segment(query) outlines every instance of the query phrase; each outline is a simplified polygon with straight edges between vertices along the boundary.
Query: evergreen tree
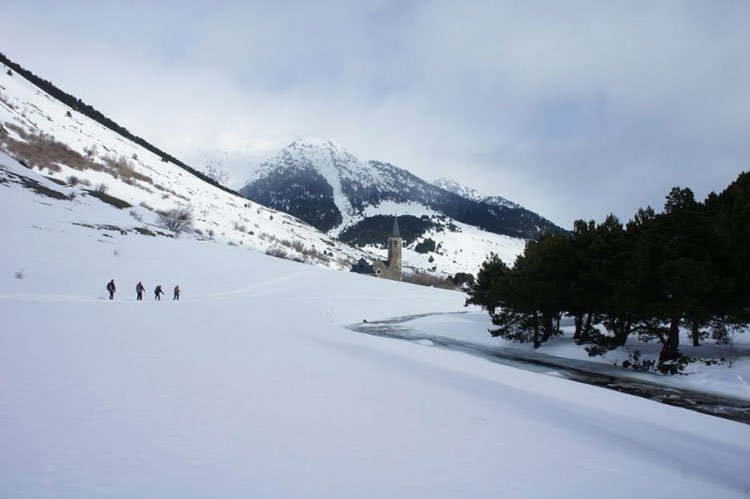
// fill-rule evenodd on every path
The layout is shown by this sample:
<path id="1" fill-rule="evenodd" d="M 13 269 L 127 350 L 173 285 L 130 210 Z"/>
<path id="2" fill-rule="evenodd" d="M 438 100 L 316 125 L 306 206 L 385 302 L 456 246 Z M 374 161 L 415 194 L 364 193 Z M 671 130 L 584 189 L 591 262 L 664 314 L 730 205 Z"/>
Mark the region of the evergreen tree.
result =
<path id="1" fill-rule="evenodd" d="M 485 262 L 469 292 L 467 303 L 479 304 L 488 310 L 496 329 L 490 333 L 513 341 L 532 342 L 536 348 L 559 332 L 560 317 L 565 313 L 575 318 L 575 339 L 579 344 L 594 343 L 596 349 L 613 349 L 623 345 L 634 331 L 643 340 L 658 339 L 662 344 L 658 366 L 663 372 L 677 373 L 687 361 L 679 349 L 681 327 L 688 327 L 694 345 L 698 346 L 710 327 L 711 331 L 739 330 L 750 322 L 750 173 L 743 173 L 721 194 L 711 194 L 704 203 L 697 202 L 691 189 L 673 188 L 667 197 L 663 212 L 657 214 L 652 208 L 639 209 L 626 227 L 612 214 L 600 223 L 576 221 L 571 236 L 548 234 L 529 242 L 511 269 L 494 256 Z M 608 334 L 599 333 L 596 324 L 603 324 Z"/>

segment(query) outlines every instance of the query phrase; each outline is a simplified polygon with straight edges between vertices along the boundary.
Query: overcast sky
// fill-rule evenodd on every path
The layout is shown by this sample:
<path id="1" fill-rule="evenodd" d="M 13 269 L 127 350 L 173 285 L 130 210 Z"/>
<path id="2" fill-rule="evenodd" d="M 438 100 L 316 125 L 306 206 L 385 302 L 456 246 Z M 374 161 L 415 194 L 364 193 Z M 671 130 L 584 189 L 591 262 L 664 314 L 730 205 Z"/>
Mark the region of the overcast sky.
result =
<path id="1" fill-rule="evenodd" d="M 131 131 L 198 168 L 210 158 L 229 158 L 232 168 L 268 154 L 301 136 L 330 138 L 362 159 L 377 159 L 401 166 L 428 180 L 446 175 L 489 194 L 501 194 L 569 228 L 575 218 L 601 219 L 611 211 L 625 220 L 647 203 L 659 209 L 672 185 L 691 187 L 699 197 L 723 188 L 742 171 L 750 169 L 750 1 L 593 1 L 589 2 L 413 1 L 228 2 L 216 1 L 1 1 L 0 52 L 90 104 Z"/>

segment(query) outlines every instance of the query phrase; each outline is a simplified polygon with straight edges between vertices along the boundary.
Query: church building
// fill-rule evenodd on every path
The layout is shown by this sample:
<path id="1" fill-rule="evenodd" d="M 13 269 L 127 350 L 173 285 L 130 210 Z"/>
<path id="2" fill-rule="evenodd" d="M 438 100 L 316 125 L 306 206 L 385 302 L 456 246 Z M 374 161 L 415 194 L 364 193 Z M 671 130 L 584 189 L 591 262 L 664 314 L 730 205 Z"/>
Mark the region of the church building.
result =
<path id="1" fill-rule="evenodd" d="M 352 268 L 351 271 L 394 280 L 402 280 L 402 240 L 398 226 L 397 217 L 395 217 L 392 232 L 388 239 L 388 257 L 387 261 L 376 260 L 371 266 L 364 259 L 360 259 Z"/>

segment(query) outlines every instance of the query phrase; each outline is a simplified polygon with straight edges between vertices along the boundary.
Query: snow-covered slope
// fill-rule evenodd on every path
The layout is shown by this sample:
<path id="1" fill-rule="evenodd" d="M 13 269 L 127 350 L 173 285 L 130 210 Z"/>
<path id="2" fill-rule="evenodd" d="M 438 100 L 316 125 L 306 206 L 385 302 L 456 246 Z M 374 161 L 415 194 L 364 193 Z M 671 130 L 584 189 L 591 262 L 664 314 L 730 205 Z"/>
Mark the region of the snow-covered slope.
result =
<path id="1" fill-rule="evenodd" d="M 330 141 L 321 139 L 301 139 L 294 142 L 266 161 L 255 171 L 241 193 L 251 199 L 294 215 L 344 241 L 363 246 L 384 244 L 393 221 L 387 219 L 397 214 L 406 244 L 412 249 L 429 238 L 441 245 L 452 257 L 439 253 L 432 255 L 432 262 L 422 262 L 420 258 L 409 260 L 414 265 L 444 272 L 465 271 L 474 272 L 491 251 L 501 254 L 510 264 L 523 247 L 523 240 L 536 237 L 543 232 L 562 230 L 542 217 L 502 198 L 476 199 L 435 186 L 396 166 L 378 161 L 362 161 L 342 147 Z M 465 255 L 459 255 L 461 248 L 470 249 Z"/>
<path id="2" fill-rule="evenodd" d="M 352 261 L 367 255 L 324 234 L 298 219 L 213 186 L 180 167 L 83 115 L 42 91 L 19 74 L 0 63 L 0 149 L 36 171 L 65 184 L 65 194 L 76 195 L 78 200 L 96 195 L 112 202 L 125 202 L 124 213 L 131 213 L 120 222 L 130 227 L 155 225 L 158 219 L 157 212 L 187 206 L 192 210 L 196 232 L 189 237 L 203 238 L 264 252 L 271 251 L 314 264 L 340 269 L 348 269 Z M 77 222 L 88 223 L 88 211 L 75 210 Z M 31 171 L 19 171 L 20 176 L 30 175 Z M 96 192 L 104 191 L 107 197 Z"/>
<path id="3" fill-rule="evenodd" d="M 750 426 L 546 375 L 523 371 L 422 344 L 398 341 L 351 332 L 344 325 L 405 315 L 462 310 L 462 294 L 322 269 L 193 238 L 165 238 L 71 224 L 85 213 L 89 224 L 106 223 L 125 227 L 133 217 L 90 196 L 59 200 L 51 192 L 72 191 L 3 158 L 6 165 L 0 186 L 0 318 L 0 498 L 264 497 L 363 498 L 633 497 L 747 497 Z M 148 287 L 181 285 L 182 301 L 135 301 L 134 286 L 140 280 Z M 104 284 L 113 278 L 119 287 L 114 301 L 105 300 Z"/>
<path id="4" fill-rule="evenodd" d="M 497 206 L 510 208 L 514 209 L 521 208 L 521 206 L 499 195 L 494 195 L 490 196 L 481 194 L 475 188 L 460 184 L 452 179 L 444 178 L 439 178 L 432 183 L 443 189 L 454 193 L 471 200 Z"/>

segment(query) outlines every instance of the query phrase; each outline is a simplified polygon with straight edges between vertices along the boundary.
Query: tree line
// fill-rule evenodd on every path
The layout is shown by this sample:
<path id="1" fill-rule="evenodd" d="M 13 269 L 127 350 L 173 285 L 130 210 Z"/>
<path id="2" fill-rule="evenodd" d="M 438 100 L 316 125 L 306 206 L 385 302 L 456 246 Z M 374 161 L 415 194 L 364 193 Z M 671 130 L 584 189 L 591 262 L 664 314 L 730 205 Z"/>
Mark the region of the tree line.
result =
<path id="1" fill-rule="evenodd" d="M 689 360 L 680 351 L 680 328 L 688 329 L 694 346 L 710 335 L 721 342 L 731 331 L 742 330 L 750 323 L 750 173 L 744 172 L 721 194 L 712 193 L 700 203 L 689 188 L 673 188 L 667 197 L 663 212 L 657 213 L 650 207 L 639 209 L 625 225 L 612 214 L 600 222 L 576 220 L 572 234 L 546 234 L 528 243 L 511 268 L 493 254 L 481 267 L 475 283 L 468 288 L 467 304 L 476 304 L 487 310 L 496 329 L 490 331 L 492 335 L 519 342 L 532 342 L 535 348 L 560 333 L 560 321 L 563 316 L 573 317 L 575 327 L 574 339 L 593 355 L 620 347 L 633 335 L 644 341 L 658 340 L 662 345 L 657 366 L 662 372 L 677 373 Z"/>

